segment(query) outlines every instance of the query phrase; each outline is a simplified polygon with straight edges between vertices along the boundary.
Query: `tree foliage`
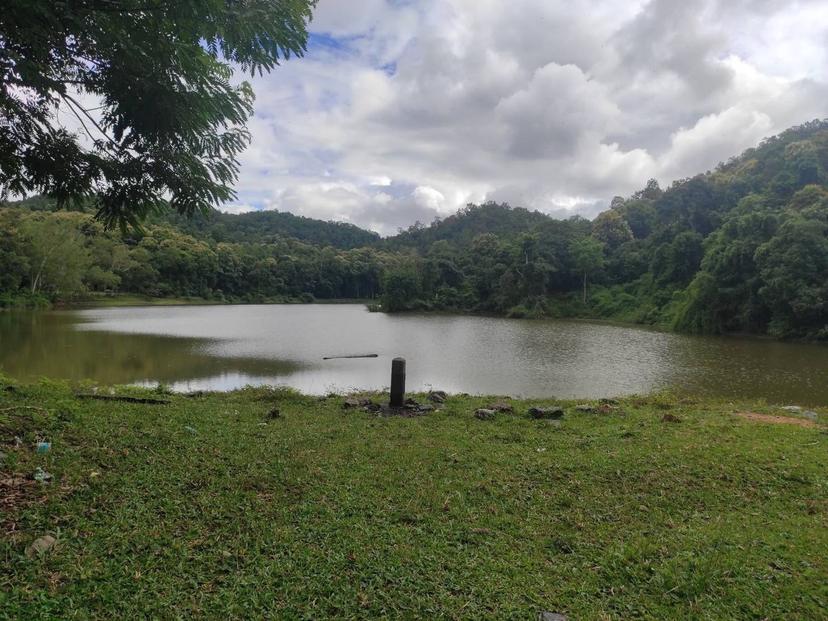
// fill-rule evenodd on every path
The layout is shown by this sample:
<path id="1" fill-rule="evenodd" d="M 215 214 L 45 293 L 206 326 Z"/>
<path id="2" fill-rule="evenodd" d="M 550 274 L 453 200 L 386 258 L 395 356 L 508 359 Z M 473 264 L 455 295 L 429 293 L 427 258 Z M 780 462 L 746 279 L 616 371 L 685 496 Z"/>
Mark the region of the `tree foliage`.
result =
<path id="1" fill-rule="evenodd" d="M 173 208 L 184 214 L 193 214 L 232 198 L 238 167 L 237 157 L 250 140 L 245 124 L 252 111 L 253 94 L 248 82 L 233 83 L 233 66 L 252 74 L 271 70 L 283 59 L 304 54 L 307 35 L 306 27 L 316 0 L 92 0 L 57 2 L 50 0 L 6 0 L 0 15 L 0 193 L 23 195 L 37 191 L 63 202 L 93 202 L 105 224 L 137 223 L 168 198 Z M 58 107 L 76 119 L 86 136 L 78 136 L 62 128 L 56 115 Z"/>
<path id="2" fill-rule="evenodd" d="M 604 244 L 597 239 L 589 237 L 584 237 L 573 241 L 572 252 L 575 269 L 583 275 L 583 302 L 587 303 L 587 294 L 588 276 L 592 273 L 602 268 L 604 264 Z"/>
<path id="3" fill-rule="evenodd" d="M 592 223 L 592 234 L 594 238 L 604 244 L 605 248 L 611 251 L 616 250 L 620 245 L 633 239 L 633 233 L 629 224 L 618 211 L 610 209 L 598 215 Z"/>
<path id="4" fill-rule="evenodd" d="M 206 299 L 245 302 L 307 299 L 372 298 L 381 295 L 383 273 L 403 262 L 403 257 L 375 248 L 341 249 L 310 244 L 286 237 L 276 236 L 266 242 L 218 242 L 210 238 L 198 239 L 168 224 L 149 224 L 140 231 L 126 234 L 106 229 L 88 213 L 32 210 L 20 207 L 0 207 L 0 297 L 39 295 L 52 300 L 66 300 L 93 294 L 129 293 L 161 297 L 201 297 Z"/>

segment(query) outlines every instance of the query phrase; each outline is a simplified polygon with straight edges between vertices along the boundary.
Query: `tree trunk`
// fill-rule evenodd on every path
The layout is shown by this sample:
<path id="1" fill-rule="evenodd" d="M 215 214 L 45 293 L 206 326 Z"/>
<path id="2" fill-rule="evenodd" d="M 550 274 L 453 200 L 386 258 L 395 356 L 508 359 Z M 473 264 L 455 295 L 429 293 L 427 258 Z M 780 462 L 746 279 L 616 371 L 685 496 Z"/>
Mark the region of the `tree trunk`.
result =
<path id="1" fill-rule="evenodd" d="M 583 289 L 583 303 L 586 304 L 587 300 L 587 272 L 584 272 Z"/>
<path id="2" fill-rule="evenodd" d="M 37 291 L 43 270 L 45 265 L 48 258 L 48 253 L 43 259 L 37 272 L 32 282 L 31 292 L 33 295 Z"/>

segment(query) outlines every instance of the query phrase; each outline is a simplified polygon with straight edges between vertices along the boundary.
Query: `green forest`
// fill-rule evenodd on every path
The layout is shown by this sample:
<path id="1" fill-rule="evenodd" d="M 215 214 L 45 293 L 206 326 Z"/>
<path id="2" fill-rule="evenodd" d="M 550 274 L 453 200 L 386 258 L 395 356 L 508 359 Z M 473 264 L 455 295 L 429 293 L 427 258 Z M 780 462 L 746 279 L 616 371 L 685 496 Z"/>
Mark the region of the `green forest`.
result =
<path id="1" fill-rule="evenodd" d="M 613 198 L 610 208 L 591 221 L 577 216 L 564 221 L 508 204 L 470 205 L 450 217 L 385 238 L 351 225 L 319 221 L 271 211 L 232 215 L 216 212 L 187 218 L 171 211 L 150 216 L 141 228 L 106 229 L 92 209 L 58 210 L 52 200 L 40 197 L 5 204 L 0 211 L 0 306 L 47 305 L 127 293 L 155 297 L 190 297 L 219 302 L 304 301 L 346 299 L 372 300 L 373 309 L 394 312 L 410 310 L 456 311 L 526 317 L 590 317 L 649 324 L 697 334 L 747 333 L 786 338 L 828 340 L 828 121 L 814 121 L 788 130 L 701 175 L 676 181 L 664 190 L 653 179 L 632 196 Z"/>

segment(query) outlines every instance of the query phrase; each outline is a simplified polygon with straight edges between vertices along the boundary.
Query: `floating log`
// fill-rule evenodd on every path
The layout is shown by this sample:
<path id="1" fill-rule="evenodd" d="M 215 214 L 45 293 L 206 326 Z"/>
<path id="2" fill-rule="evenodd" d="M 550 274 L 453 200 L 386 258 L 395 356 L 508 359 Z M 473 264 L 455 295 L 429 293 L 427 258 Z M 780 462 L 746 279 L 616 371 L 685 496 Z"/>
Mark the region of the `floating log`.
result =
<path id="1" fill-rule="evenodd" d="M 342 359 L 368 358 L 377 358 L 379 354 L 364 354 L 362 355 L 351 355 L 333 356 L 323 357 L 323 360 Z"/>
<path id="2" fill-rule="evenodd" d="M 111 395 L 92 393 L 79 393 L 74 396 L 80 399 L 90 399 L 110 401 L 116 401 L 142 404 L 165 405 L 170 403 L 170 400 L 152 398 L 128 396 L 126 395 Z"/>

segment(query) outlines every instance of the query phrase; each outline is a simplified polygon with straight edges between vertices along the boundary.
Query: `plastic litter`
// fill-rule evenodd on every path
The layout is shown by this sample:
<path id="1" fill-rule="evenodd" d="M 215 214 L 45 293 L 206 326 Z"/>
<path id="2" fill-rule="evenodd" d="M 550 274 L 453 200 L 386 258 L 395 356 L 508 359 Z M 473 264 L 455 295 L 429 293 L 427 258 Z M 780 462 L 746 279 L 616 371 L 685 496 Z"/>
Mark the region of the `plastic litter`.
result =
<path id="1" fill-rule="evenodd" d="M 43 470 L 43 469 L 39 467 L 35 469 L 33 475 L 33 479 L 42 483 L 46 483 L 52 480 L 53 476 L 52 474 L 48 472 Z"/>

